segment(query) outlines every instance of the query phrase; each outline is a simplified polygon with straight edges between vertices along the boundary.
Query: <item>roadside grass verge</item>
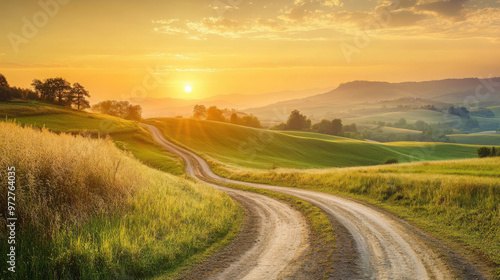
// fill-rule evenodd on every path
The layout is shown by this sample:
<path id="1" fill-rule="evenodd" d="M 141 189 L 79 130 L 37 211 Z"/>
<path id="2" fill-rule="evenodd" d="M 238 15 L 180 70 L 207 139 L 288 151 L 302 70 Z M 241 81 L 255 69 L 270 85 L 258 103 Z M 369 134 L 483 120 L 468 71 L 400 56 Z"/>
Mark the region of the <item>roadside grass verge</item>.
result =
<path id="1" fill-rule="evenodd" d="M 207 252 L 227 243 L 237 229 L 243 213 L 239 206 L 226 195 L 208 186 L 158 171 L 145 166 L 125 152 L 117 149 L 114 143 L 107 139 L 91 139 L 80 136 L 57 135 L 45 129 L 41 130 L 18 126 L 12 123 L 0 122 L 0 184 L 7 186 L 7 166 L 16 166 L 16 207 L 18 222 L 16 229 L 16 246 L 17 250 L 16 274 L 11 274 L 5 264 L 0 271 L 0 278 L 29 279 L 131 279 L 157 277 L 175 271 Z M 0 241 L 1 261 L 6 264 L 7 247 L 6 208 L 1 210 Z M 7 192 L 0 192 L 0 205 L 7 205 Z"/>
<path id="2" fill-rule="evenodd" d="M 440 238 L 449 241 L 460 250 L 464 248 L 478 256 L 493 272 L 495 278 L 500 280 L 500 176 L 498 172 L 500 164 L 500 158 L 494 158 L 437 162 L 430 162 L 373 167 L 364 167 L 322 170 L 297 170 L 283 169 L 262 171 L 249 169 L 238 170 L 210 161 L 214 173 L 224 177 L 237 180 L 313 190 L 327 193 L 343 195 L 377 205 L 413 223 Z"/>

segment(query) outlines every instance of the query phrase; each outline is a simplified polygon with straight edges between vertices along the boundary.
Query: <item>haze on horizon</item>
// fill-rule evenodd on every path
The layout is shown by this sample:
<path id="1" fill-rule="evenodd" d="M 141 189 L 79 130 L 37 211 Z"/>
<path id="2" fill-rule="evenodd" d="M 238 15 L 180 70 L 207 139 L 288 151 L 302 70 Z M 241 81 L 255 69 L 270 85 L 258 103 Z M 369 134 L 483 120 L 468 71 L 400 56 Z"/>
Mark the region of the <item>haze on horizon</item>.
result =
<path id="1" fill-rule="evenodd" d="M 134 89 L 141 86 L 147 88 L 146 97 L 199 99 L 222 94 L 246 94 L 330 87 L 353 80 L 376 80 L 392 82 L 431 80 L 449 78 L 482 77 L 500 76 L 500 0 L 376 0 L 362 1 L 344 0 L 212 1 L 160 1 L 156 0 L 134 1 L 97 1 L 42 0 L 38 1 L 5 1 L 1 3 L 0 73 L 4 74 L 12 85 L 28 87 L 34 78 L 40 79 L 61 76 L 72 82 L 80 82 L 90 91 L 94 100 L 114 99 L 134 97 Z M 27 22 L 35 26 L 36 31 L 27 32 Z M 50 7 L 45 13 L 42 6 Z"/>

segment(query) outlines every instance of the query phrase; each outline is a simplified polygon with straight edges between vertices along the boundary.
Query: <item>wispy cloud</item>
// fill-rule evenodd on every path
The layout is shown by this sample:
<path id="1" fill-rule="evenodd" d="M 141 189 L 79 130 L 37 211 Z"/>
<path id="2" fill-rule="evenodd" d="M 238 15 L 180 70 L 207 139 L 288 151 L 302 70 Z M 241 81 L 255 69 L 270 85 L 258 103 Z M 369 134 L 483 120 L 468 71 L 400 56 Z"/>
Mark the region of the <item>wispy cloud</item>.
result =
<path id="1" fill-rule="evenodd" d="M 395 36 L 406 37 L 418 35 L 423 36 L 427 35 L 442 38 L 478 37 L 498 40 L 500 27 L 500 9 L 487 7 L 479 8 L 471 4 L 472 0 L 379 0 L 371 11 L 355 11 L 344 9 L 344 2 L 337 0 L 294 0 L 287 6 L 281 7 L 273 16 L 244 18 L 210 17 L 195 21 L 189 20 L 163 20 L 155 21 L 157 32 L 172 35 L 181 35 L 190 40 L 207 40 L 211 35 L 231 39 L 245 38 L 255 40 L 292 40 L 301 41 L 338 40 L 341 35 L 347 36 L 366 31 L 366 26 L 373 22 L 379 13 L 389 11 L 387 23 L 375 27 L 381 29 L 378 36 Z M 317 35 L 319 30 L 326 31 L 321 35 Z"/>

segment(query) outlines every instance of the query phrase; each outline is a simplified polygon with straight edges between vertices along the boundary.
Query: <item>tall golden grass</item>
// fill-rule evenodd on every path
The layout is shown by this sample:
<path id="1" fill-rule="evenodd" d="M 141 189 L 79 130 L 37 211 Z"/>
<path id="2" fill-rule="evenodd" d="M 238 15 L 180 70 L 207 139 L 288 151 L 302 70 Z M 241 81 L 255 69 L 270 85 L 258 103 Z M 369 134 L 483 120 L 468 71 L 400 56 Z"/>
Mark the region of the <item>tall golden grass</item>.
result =
<path id="1" fill-rule="evenodd" d="M 16 275 L 18 279 L 53 279 L 62 278 L 113 279 L 127 277 L 137 278 L 156 275 L 176 268 L 190 257 L 208 248 L 227 234 L 239 218 L 240 209 L 228 196 L 207 186 L 160 172 L 145 166 L 128 154 L 120 150 L 108 139 L 91 139 L 80 136 L 58 135 L 43 129 L 22 128 L 11 123 L 0 122 L 0 185 L 7 186 L 7 166 L 15 166 L 17 177 L 16 205 L 20 227 L 18 231 L 19 248 L 21 257 Z M 7 190 L 0 192 L 1 218 L 6 218 Z M 0 247 L 3 253 L 6 248 L 5 222 L 2 222 L 2 234 L 0 238 Z"/>
<path id="2" fill-rule="evenodd" d="M 232 179 L 298 188 L 348 196 L 379 205 L 409 220 L 441 237 L 455 241 L 477 252 L 484 257 L 494 270 L 495 279 L 500 279 L 500 157 L 492 158 L 418 163 L 384 166 L 312 170 L 277 169 L 265 171 L 230 167 L 211 161 L 210 163 L 214 171 L 220 175 Z"/>

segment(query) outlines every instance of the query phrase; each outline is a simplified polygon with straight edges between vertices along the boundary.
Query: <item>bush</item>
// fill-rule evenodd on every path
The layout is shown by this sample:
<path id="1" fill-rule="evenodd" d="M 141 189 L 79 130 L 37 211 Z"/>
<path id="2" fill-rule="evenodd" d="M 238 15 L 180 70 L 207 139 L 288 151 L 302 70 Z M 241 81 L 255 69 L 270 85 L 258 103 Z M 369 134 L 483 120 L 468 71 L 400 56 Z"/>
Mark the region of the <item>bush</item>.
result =
<path id="1" fill-rule="evenodd" d="M 478 156 L 479 158 L 483 158 L 491 156 L 493 151 L 491 151 L 493 150 L 487 147 L 482 147 L 477 150 Z"/>
<path id="2" fill-rule="evenodd" d="M 398 159 L 394 158 L 392 158 L 387 160 L 386 159 L 385 164 L 395 164 L 399 163 Z"/>

